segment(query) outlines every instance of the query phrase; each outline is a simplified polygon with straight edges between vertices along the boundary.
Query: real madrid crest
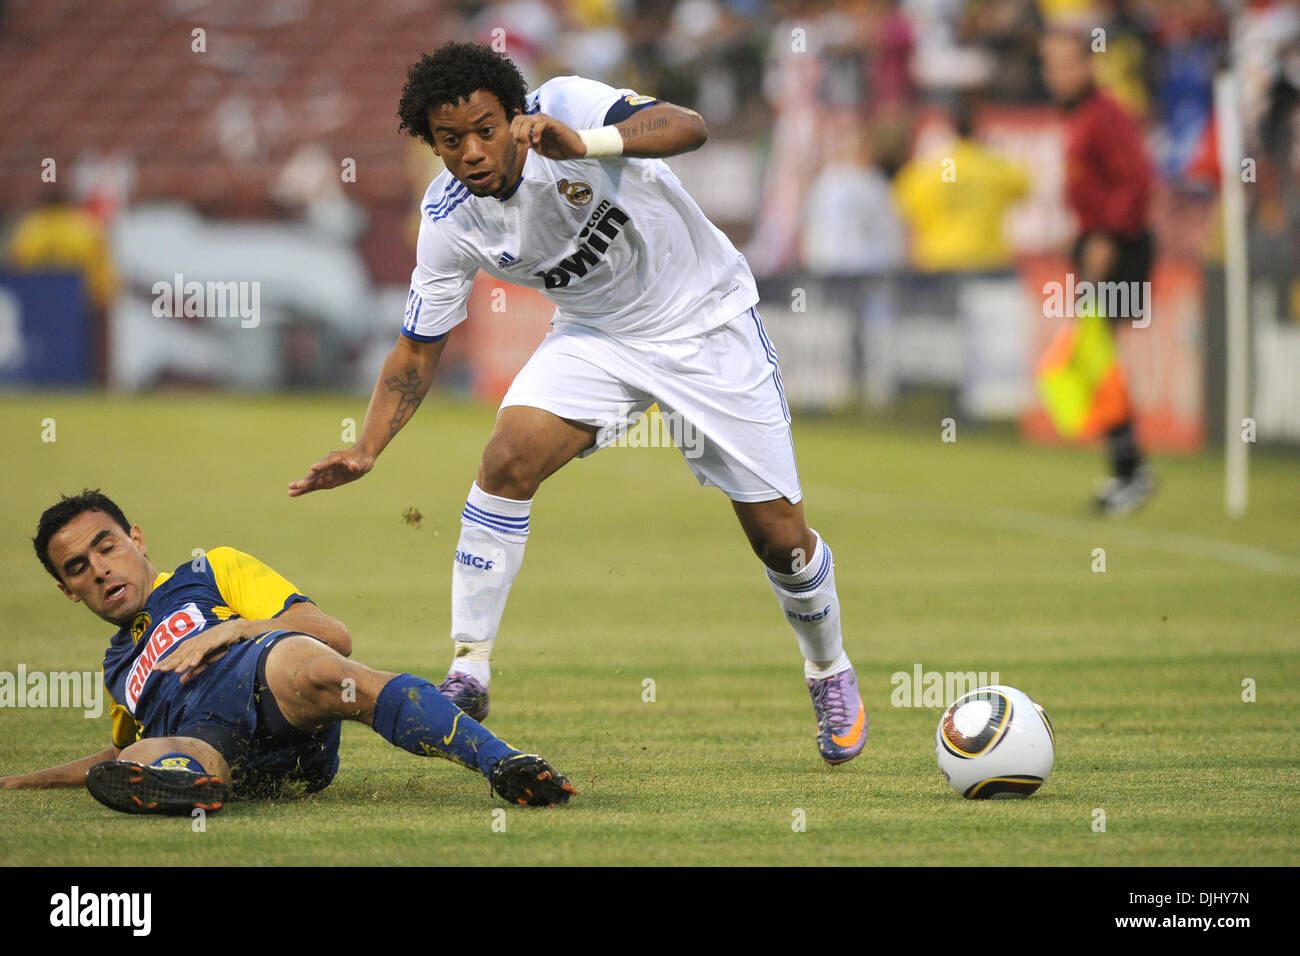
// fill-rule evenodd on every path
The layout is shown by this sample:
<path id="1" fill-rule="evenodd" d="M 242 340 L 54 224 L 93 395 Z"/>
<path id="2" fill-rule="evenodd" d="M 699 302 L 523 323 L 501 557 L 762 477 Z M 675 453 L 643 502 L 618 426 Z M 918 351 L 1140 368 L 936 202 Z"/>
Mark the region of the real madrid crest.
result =
<path id="1" fill-rule="evenodd" d="M 588 205 L 593 197 L 593 192 L 589 184 L 582 182 L 571 182 L 566 179 L 562 179 L 557 182 L 557 189 L 569 203 L 577 207 Z"/>

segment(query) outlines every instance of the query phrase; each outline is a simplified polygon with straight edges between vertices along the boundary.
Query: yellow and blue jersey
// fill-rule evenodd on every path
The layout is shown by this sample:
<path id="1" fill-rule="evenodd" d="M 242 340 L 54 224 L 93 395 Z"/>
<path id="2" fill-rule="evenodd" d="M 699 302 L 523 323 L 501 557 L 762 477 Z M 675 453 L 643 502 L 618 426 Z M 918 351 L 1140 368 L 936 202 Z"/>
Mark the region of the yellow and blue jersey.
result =
<path id="1" fill-rule="evenodd" d="M 234 617 L 255 620 L 274 618 L 296 603 L 310 601 L 294 585 L 258 559 L 229 547 L 218 547 L 170 572 L 159 573 L 144 608 L 114 635 L 104 658 L 105 687 L 110 696 L 114 746 L 123 747 L 140 738 L 167 735 L 172 700 L 183 690 L 175 674 L 155 671 L 157 663 L 184 641 L 207 628 Z M 195 680 L 220 679 L 219 668 L 214 667 Z"/>

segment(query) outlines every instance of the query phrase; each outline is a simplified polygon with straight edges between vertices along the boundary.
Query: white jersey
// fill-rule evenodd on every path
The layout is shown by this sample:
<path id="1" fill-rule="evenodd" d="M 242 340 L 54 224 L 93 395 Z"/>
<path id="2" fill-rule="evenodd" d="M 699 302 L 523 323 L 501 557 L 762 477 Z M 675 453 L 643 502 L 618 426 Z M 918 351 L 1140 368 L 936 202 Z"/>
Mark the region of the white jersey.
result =
<path id="1" fill-rule="evenodd" d="M 447 170 L 434 179 L 423 199 L 417 253 L 403 328 L 406 336 L 427 342 L 441 337 L 464 319 L 472 281 L 479 269 L 506 282 L 537 289 L 557 306 L 552 326 L 581 325 L 619 336 L 648 340 L 674 340 L 715 329 L 759 301 L 754 280 L 743 256 L 703 213 L 665 163 L 658 159 L 628 158 L 552 160 L 528 150 L 521 180 L 505 199 L 475 196 Z M 576 130 L 603 127 L 612 107 L 624 104 L 614 115 L 654 100 L 576 76 L 553 78 L 526 97 L 527 111 L 549 114 Z"/>

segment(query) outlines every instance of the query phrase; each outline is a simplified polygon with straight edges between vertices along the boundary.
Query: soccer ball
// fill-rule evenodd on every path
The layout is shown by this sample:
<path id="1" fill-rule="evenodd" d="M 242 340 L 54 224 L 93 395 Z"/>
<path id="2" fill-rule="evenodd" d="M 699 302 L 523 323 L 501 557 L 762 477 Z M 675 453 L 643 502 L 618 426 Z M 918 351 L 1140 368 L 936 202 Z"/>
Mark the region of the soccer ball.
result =
<path id="1" fill-rule="evenodd" d="M 1054 733 L 1050 719 L 1039 704 L 1022 691 L 1002 684 L 978 688 L 958 698 L 944 713 L 936 732 L 936 754 L 939 768 L 945 779 L 957 793 L 968 799 L 1023 798 L 1035 792 L 1047 778 L 1054 763 Z"/>

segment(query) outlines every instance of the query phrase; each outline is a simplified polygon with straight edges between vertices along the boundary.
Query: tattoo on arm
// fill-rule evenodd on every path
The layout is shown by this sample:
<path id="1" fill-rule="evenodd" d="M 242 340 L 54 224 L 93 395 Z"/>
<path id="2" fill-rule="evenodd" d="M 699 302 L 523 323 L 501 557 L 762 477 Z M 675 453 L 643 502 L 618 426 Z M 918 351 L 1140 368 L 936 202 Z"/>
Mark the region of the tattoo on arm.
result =
<path id="1" fill-rule="evenodd" d="M 658 116 L 625 125 L 619 125 L 618 128 L 626 146 L 638 138 L 653 139 L 662 139 L 670 125 L 670 119 L 665 116 Z"/>
<path id="2" fill-rule="evenodd" d="M 400 393 L 401 397 L 389 423 L 392 435 L 395 435 L 414 412 L 422 400 L 422 382 L 417 371 L 412 369 L 407 371 L 405 380 L 395 376 L 388 377 L 384 383 L 390 391 Z"/>

